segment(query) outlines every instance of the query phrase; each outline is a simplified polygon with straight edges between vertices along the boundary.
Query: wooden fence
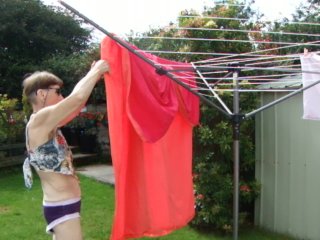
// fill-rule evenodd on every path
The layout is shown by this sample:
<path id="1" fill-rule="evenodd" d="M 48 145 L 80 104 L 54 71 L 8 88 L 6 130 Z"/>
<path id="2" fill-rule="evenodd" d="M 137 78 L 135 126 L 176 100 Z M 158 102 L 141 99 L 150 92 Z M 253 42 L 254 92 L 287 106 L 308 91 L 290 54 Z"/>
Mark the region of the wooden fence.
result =
<path id="1" fill-rule="evenodd" d="M 25 153 L 25 143 L 16 143 L 12 144 L 7 144 L 0 146 L 0 168 L 5 167 L 17 165 L 22 164 L 26 156 Z"/>

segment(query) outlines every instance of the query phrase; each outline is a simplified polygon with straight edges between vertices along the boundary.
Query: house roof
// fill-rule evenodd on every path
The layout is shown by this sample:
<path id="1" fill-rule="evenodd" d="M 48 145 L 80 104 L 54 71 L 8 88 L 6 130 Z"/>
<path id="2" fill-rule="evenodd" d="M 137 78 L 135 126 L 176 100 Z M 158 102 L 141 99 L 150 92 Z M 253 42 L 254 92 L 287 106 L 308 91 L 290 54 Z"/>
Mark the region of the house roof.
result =
<path id="1" fill-rule="evenodd" d="M 294 74 L 296 75 L 285 76 L 287 77 L 280 78 L 271 82 L 266 82 L 258 87 L 258 89 L 296 89 L 301 87 L 302 85 L 302 74 Z"/>

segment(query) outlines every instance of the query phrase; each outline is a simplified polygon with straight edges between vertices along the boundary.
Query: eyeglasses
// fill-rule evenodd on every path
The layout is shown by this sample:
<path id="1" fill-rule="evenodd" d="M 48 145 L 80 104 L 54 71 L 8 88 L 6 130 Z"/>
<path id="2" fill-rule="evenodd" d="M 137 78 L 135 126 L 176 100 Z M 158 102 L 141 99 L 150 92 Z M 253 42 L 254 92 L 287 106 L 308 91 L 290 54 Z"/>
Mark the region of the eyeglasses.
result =
<path id="1" fill-rule="evenodd" d="M 61 88 L 46 88 L 49 90 L 55 90 L 55 91 L 57 95 L 61 95 Z"/>

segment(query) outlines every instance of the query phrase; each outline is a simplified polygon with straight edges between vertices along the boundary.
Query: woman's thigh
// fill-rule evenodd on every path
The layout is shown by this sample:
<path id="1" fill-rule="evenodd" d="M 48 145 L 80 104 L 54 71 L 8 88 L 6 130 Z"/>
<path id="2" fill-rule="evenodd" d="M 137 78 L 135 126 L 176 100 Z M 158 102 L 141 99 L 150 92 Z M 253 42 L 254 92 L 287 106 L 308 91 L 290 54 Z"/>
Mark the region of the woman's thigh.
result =
<path id="1" fill-rule="evenodd" d="M 82 235 L 80 218 L 79 217 L 77 218 L 71 219 L 61 223 L 54 227 L 53 231 L 54 229 L 55 240 L 82 240 Z"/>

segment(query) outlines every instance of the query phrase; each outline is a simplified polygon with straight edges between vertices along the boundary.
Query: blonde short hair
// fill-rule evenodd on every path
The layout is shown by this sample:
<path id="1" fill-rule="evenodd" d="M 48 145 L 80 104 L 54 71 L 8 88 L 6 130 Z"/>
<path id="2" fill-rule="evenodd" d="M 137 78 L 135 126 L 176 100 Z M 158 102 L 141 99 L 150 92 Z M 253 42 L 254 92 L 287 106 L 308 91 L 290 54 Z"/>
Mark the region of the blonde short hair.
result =
<path id="1" fill-rule="evenodd" d="M 63 81 L 52 73 L 45 71 L 37 71 L 25 78 L 22 85 L 23 87 L 23 95 L 28 99 L 26 100 L 30 103 L 35 103 L 35 99 L 36 93 L 38 89 L 46 89 L 52 85 L 59 85 L 61 88 L 63 84 Z"/>

